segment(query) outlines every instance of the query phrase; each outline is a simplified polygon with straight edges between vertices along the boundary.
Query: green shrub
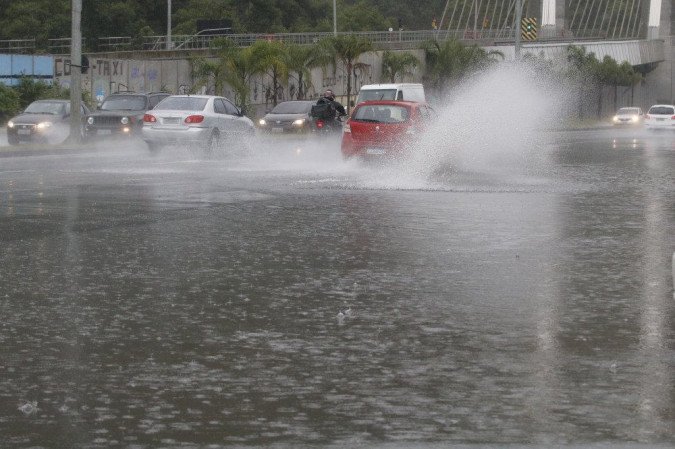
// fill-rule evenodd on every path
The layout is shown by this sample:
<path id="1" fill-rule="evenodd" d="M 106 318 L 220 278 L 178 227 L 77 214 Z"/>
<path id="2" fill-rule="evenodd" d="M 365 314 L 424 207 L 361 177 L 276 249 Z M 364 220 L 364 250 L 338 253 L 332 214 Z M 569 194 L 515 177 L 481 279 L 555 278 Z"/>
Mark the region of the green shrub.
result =
<path id="1" fill-rule="evenodd" d="M 13 88 L 0 83 L 0 123 L 4 123 L 21 109 L 19 95 L 17 91 Z"/>

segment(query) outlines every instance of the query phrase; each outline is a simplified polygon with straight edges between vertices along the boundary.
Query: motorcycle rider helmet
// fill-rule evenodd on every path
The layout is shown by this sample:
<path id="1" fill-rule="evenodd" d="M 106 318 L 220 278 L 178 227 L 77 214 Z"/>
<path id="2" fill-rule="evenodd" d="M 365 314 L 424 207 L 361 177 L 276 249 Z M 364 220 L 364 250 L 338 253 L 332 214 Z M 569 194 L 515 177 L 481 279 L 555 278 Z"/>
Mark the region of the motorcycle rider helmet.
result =
<path id="1" fill-rule="evenodd" d="M 328 99 L 332 101 L 335 101 L 335 96 L 332 90 L 329 89 L 325 91 L 323 96 Z"/>

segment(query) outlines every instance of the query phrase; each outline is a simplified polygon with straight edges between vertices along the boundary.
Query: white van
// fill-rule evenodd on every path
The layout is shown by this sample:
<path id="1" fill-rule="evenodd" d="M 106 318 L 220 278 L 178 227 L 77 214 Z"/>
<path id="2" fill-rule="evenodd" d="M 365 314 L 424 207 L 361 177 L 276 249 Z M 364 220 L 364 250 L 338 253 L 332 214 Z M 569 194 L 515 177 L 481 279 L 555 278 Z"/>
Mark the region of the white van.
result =
<path id="1" fill-rule="evenodd" d="M 358 104 L 365 101 L 380 100 L 399 100 L 419 102 L 426 102 L 425 94 L 423 85 L 418 83 L 397 83 L 393 84 L 379 84 L 363 85 L 359 91 L 355 104 Z"/>

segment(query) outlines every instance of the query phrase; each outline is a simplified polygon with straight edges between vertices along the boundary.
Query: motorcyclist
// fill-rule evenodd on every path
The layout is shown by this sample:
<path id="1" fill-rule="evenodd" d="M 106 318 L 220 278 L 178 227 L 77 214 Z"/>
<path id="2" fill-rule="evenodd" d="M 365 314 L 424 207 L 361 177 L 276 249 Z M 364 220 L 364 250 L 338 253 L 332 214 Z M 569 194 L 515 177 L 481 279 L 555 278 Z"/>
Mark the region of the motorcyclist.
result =
<path id="1" fill-rule="evenodd" d="M 316 120 L 317 126 L 320 129 L 335 131 L 340 131 L 342 128 L 342 124 L 340 118 L 347 115 L 344 106 L 335 100 L 335 96 L 332 90 L 328 89 L 324 93 L 322 97 L 317 102 L 317 107 L 321 112 L 316 115 L 313 114 Z M 328 108 L 324 108 L 327 104 Z"/>
<path id="2" fill-rule="evenodd" d="M 347 115 L 344 106 L 335 99 L 335 96 L 332 90 L 328 89 L 324 93 L 322 97 L 318 100 L 317 104 L 326 103 L 331 103 L 337 114 L 338 117 L 342 117 Z"/>

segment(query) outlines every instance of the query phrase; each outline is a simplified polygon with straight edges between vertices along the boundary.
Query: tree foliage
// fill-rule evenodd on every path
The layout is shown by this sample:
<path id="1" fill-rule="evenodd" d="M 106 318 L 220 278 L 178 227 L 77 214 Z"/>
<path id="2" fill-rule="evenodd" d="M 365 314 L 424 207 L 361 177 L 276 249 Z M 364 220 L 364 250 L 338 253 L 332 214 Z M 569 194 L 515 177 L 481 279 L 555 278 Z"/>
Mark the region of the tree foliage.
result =
<path id="1" fill-rule="evenodd" d="M 397 52 L 385 51 L 383 55 L 382 66 L 382 75 L 385 81 L 392 83 L 395 83 L 397 77 L 402 79 L 413 74 L 414 69 L 419 65 L 419 59 L 412 54 L 407 52 Z"/>
<path id="2" fill-rule="evenodd" d="M 371 41 L 362 37 L 349 34 L 351 35 L 344 35 L 332 36 L 321 41 L 318 45 L 319 50 L 322 55 L 319 59 L 320 62 L 330 61 L 335 71 L 340 63 L 345 68 L 347 81 L 347 104 L 349 108 L 351 97 L 352 77 L 355 69 L 365 68 L 366 64 L 362 63 L 358 61 L 359 57 L 365 53 L 373 51 L 374 47 Z"/>
<path id="3" fill-rule="evenodd" d="M 288 32 L 333 31 L 333 13 L 332 0 L 172 0 L 172 34 L 196 34 L 198 19 L 227 19 L 232 25 L 233 31 L 237 33 L 273 33 Z M 96 40 L 101 37 L 135 37 L 143 34 L 166 35 L 167 17 L 167 0 L 88 0 L 83 2 L 82 17 L 82 30 L 86 49 L 97 50 Z M 418 0 L 414 2 L 402 2 L 398 0 L 337 0 L 337 18 L 339 31 L 381 31 L 398 26 L 399 19 L 406 29 L 429 29 L 433 18 L 441 15 L 445 4 L 444 0 Z M 0 9 L 0 39 L 36 39 L 41 45 L 54 38 L 68 38 L 70 34 L 70 16 L 71 0 L 12 0 Z"/>
<path id="4" fill-rule="evenodd" d="M 503 57 L 502 52 L 489 52 L 475 45 L 467 46 L 456 40 L 449 40 L 442 42 L 433 40 L 424 44 L 425 57 L 427 70 L 425 76 L 426 81 L 437 90 L 443 91 L 453 84 L 472 74 L 485 69 Z"/>

